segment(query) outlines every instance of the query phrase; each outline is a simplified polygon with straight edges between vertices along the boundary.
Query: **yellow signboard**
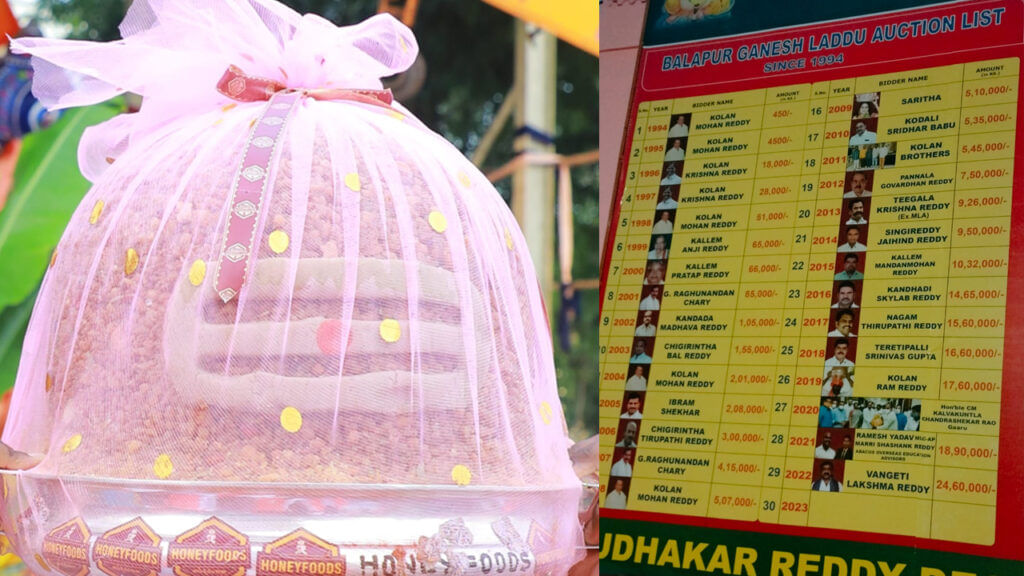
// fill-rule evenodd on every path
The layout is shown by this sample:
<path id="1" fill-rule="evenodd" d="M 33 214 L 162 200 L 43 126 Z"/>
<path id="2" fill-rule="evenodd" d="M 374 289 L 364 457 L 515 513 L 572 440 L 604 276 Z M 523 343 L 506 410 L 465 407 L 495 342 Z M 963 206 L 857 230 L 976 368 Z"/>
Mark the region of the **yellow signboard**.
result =
<path id="1" fill-rule="evenodd" d="M 583 50 L 597 56 L 599 48 L 599 6 L 597 0 L 560 0 L 556 3 L 545 0 L 484 0 L 489 4 L 515 17 L 534 24 Z"/>

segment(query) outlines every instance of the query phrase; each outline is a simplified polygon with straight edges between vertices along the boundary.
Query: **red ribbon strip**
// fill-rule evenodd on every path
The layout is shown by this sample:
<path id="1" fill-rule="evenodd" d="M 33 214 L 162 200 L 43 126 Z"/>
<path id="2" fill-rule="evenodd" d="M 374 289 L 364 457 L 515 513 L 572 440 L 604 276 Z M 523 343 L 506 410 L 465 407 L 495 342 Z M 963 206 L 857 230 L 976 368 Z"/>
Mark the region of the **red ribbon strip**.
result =
<path id="1" fill-rule="evenodd" d="M 264 78 L 249 76 L 237 67 L 232 65 L 221 78 L 217 85 L 217 91 L 236 101 L 247 102 L 267 101 L 275 93 L 289 91 L 287 87 L 276 81 Z M 393 96 L 390 89 L 377 90 L 361 89 L 343 89 L 321 88 L 319 89 L 298 89 L 294 90 L 317 100 L 347 100 L 386 107 L 390 107 L 393 102 Z"/>
<path id="2" fill-rule="evenodd" d="M 277 81 L 247 75 L 239 68 L 231 66 L 217 84 L 217 90 L 231 99 L 242 102 L 270 101 L 252 127 L 241 164 L 237 170 L 232 186 L 231 208 L 220 253 L 216 290 L 223 302 L 230 302 L 239 292 L 250 270 L 257 230 L 263 207 L 263 197 L 271 184 L 273 161 L 294 106 L 305 97 L 321 100 L 337 100 L 350 101 L 389 108 L 393 100 L 390 90 L 314 89 L 291 90 Z"/>

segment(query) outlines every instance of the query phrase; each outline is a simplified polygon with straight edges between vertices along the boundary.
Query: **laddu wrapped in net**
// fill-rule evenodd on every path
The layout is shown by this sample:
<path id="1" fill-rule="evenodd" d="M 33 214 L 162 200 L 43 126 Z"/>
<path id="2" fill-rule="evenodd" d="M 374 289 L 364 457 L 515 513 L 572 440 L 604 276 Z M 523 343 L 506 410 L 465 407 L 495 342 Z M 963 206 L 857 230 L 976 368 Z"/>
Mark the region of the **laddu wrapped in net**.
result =
<path id="1" fill-rule="evenodd" d="M 142 109 L 88 130 L 80 146 L 80 167 L 93 184 L 58 246 L 32 316 L 5 441 L 20 450 L 47 454 L 37 468 L 5 477 L 4 527 L 33 570 L 134 573 L 157 565 L 166 573 L 336 574 L 338 570 L 462 574 L 492 571 L 563 574 L 578 556 L 577 481 L 567 455 L 567 435 L 557 393 L 547 319 L 527 248 L 512 215 L 489 183 L 459 152 L 393 101 L 379 79 L 407 69 L 418 51 L 410 31 L 386 15 L 343 29 L 266 0 L 135 0 L 121 28 L 124 40 L 104 44 L 28 39 L 15 41 L 15 50 L 33 54 L 36 95 L 51 109 L 88 105 L 128 91 L 144 95 Z"/>

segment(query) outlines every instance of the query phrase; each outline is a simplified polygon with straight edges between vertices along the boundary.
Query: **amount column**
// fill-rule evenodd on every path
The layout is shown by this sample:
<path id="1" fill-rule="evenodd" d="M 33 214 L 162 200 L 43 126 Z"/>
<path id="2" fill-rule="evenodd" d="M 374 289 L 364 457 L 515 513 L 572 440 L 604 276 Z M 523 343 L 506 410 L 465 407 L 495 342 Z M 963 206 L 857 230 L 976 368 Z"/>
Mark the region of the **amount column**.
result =
<path id="1" fill-rule="evenodd" d="M 946 324 L 939 399 L 923 406 L 922 429 L 937 432 L 931 537 L 987 545 L 994 541 L 1000 405 L 1004 362 L 1003 348 L 1012 190 L 1019 62 L 1018 58 L 965 64 L 953 217 L 950 263 L 945 316 Z M 970 517 L 971 523 L 958 520 Z"/>

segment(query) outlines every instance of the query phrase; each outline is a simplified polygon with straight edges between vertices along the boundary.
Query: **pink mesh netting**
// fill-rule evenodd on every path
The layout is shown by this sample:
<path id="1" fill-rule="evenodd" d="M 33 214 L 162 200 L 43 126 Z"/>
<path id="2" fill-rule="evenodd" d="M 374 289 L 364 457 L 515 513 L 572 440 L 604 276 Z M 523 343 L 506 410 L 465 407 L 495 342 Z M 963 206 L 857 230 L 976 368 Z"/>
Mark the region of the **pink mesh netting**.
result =
<path id="1" fill-rule="evenodd" d="M 576 517 L 580 488 L 569 461 L 545 312 L 528 252 L 514 219 L 488 182 L 458 151 L 397 106 L 301 95 L 293 105 L 235 101 L 215 89 L 229 65 L 293 89 L 381 89 L 380 78 L 408 68 L 418 51 L 410 31 L 390 17 L 374 17 L 358 26 L 339 28 L 314 15 L 301 16 L 269 0 L 136 0 L 121 28 L 125 40 L 104 44 L 34 39 L 15 40 L 15 50 L 33 53 L 36 94 L 51 108 L 88 105 L 129 90 L 145 96 L 142 110 L 90 129 L 80 147 L 80 167 L 93 184 L 60 242 L 33 313 L 4 442 L 46 456 L 32 471 L 5 474 L 3 525 L 32 570 L 129 570 L 155 563 L 180 575 L 241 568 L 238 553 L 197 560 L 195 534 L 206 533 L 205 547 L 246 550 L 245 571 L 257 574 L 335 574 L 397 569 L 467 574 L 491 570 L 563 574 L 577 557 L 580 532 Z M 236 295 L 227 298 L 215 288 L 219 269 L 237 257 L 247 268 Z M 225 245 L 226 227 L 255 222 L 252 243 L 244 253 Z M 237 194 L 253 182 L 263 187 L 261 201 L 244 208 Z M 244 165 L 262 148 L 270 155 L 267 169 Z M 300 565 L 312 555 L 322 564 Z M 275 137 L 259 135 L 280 125 Z"/>

